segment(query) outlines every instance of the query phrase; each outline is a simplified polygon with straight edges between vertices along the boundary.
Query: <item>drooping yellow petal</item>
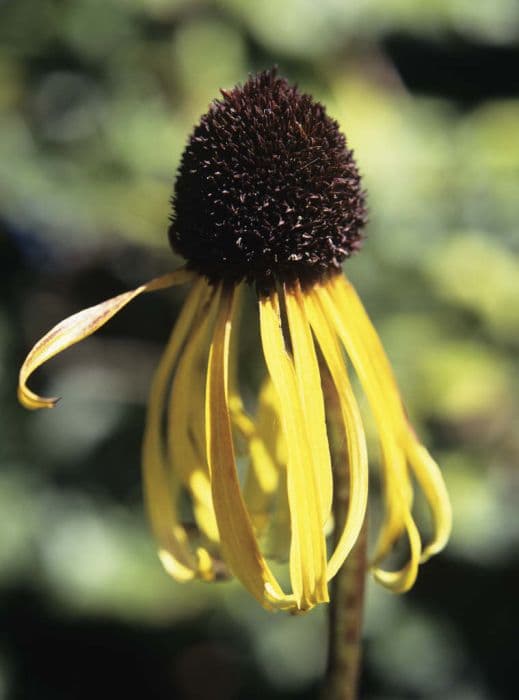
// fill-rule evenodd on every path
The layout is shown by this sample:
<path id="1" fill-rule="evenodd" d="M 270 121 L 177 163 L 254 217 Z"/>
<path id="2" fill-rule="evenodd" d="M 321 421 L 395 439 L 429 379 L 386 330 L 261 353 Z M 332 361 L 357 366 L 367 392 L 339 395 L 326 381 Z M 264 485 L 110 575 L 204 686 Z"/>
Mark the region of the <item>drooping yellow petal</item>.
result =
<path id="1" fill-rule="evenodd" d="M 253 421 L 244 409 L 241 397 L 236 388 L 229 396 L 229 408 L 233 426 L 237 429 L 239 433 L 245 440 L 249 440 L 254 436 L 255 430 Z"/>
<path id="2" fill-rule="evenodd" d="M 282 438 L 278 399 L 270 377 L 266 377 L 262 385 L 259 396 L 258 408 L 252 432 L 249 436 L 250 467 L 247 473 L 244 489 L 244 497 L 257 534 L 262 534 L 269 523 L 280 481 L 279 473 L 286 463 L 280 444 Z"/>
<path id="3" fill-rule="evenodd" d="M 361 415 L 347 373 L 335 332 L 324 314 L 314 293 L 305 294 L 304 301 L 310 322 L 338 395 L 346 436 L 348 455 L 348 464 L 343 465 L 349 472 L 349 499 L 347 517 L 335 549 L 328 563 L 327 574 L 329 580 L 336 574 L 358 539 L 366 514 L 368 491 L 368 465 L 366 444 Z M 341 527 L 341 523 L 335 523 L 335 527 Z"/>
<path id="4" fill-rule="evenodd" d="M 27 382 L 31 374 L 44 363 L 69 347 L 92 334 L 104 325 L 133 299 L 143 293 L 165 288 L 189 281 L 193 276 L 192 272 L 182 269 L 152 280 L 131 291 L 119 295 L 94 306 L 83 310 L 62 321 L 53 328 L 41 339 L 37 342 L 27 356 L 20 370 L 19 376 L 18 399 L 27 409 L 53 408 L 59 399 L 38 396 L 27 387 Z"/>
<path id="5" fill-rule="evenodd" d="M 242 495 L 237 473 L 232 436 L 228 399 L 229 383 L 229 348 L 233 308 L 233 289 L 227 286 L 222 291 L 213 339 L 210 347 L 206 394 L 206 415 L 207 451 L 214 505 L 220 537 L 221 549 L 226 562 L 234 574 L 257 600 L 266 608 L 278 607 L 289 609 L 295 607 L 295 600 L 284 594 L 261 554 Z"/>
<path id="6" fill-rule="evenodd" d="M 411 468 L 423 490 L 431 511 L 434 523 L 434 532 L 432 540 L 426 547 L 422 555 L 422 562 L 441 550 L 448 541 L 452 524 L 452 516 L 450 503 L 442 475 L 437 465 L 427 451 L 420 443 L 408 421 L 391 367 L 377 333 L 352 285 L 341 275 L 337 275 L 332 282 L 334 298 L 357 329 L 358 340 L 361 344 L 363 352 L 370 360 L 380 385 L 380 390 L 388 404 L 388 420 L 392 422 L 399 444 L 405 452 Z"/>
<path id="7" fill-rule="evenodd" d="M 332 276 L 329 286 L 329 290 L 344 316 L 350 320 L 350 327 L 361 345 L 359 347 L 366 355 L 372 364 L 376 380 L 384 394 L 386 401 L 391 405 L 391 411 L 387 419 L 396 423 L 400 422 L 403 410 L 401 398 L 393 371 L 377 332 L 370 320 L 364 307 L 355 289 L 343 274 Z"/>
<path id="8" fill-rule="evenodd" d="M 257 414 L 254 421 L 244 409 L 239 387 L 238 370 L 239 331 L 242 309 L 243 283 L 236 287 L 233 317 L 233 331 L 230 342 L 229 361 L 229 410 L 232 424 L 241 439 L 241 443 L 246 445 L 246 453 L 250 458 L 250 467 L 247 471 L 243 492 L 244 499 L 257 537 L 261 536 L 268 523 L 273 499 L 275 495 L 279 479 L 275 453 L 277 448 L 276 443 L 280 428 L 276 425 L 273 404 L 275 400 L 275 392 L 268 376 L 260 391 Z"/>
<path id="9" fill-rule="evenodd" d="M 199 322 L 190 334 L 181 353 L 175 373 L 170 394 L 168 417 L 168 446 L 172 469 L 180 478 L 192 497 L 193 507 L 198 527 L 212 542 L 218 542 L 218 533 L 213 506 L 205 446 L 205 374 L 209 345 L 209 335 L 218 305 L 219 290 L 213 289 L 207 304 L 199 315 Z"/>
<path id="10" fill-rule="evenodd" d="M 421 544 L 419 535 L 410 511 L 412 491 L 403 448 L 397 440 L 401 437 L 395 427 L 392 411 L 396 408 L 393 399 L 388 396 L 380 382 L 377 370 L 380 366 L 375 364 L 365 350 L 365 341 L 359 337 L 358 329 L 350 313 L 335 299 L 333 286 L 329 283 L 325 286 L 316 288 L 315 294 L 322 306 L 322 312 L 328 316 L 343 344 L 352 362 L 369 402 L 377 426 L 382 452 L 382 463 L 384 470 L 386 501 L 388 517 L 382 531 L 375 559 L 377 563 L 405 530 L 408 539 L 410 560 L 399 571 L 387 572 L 377 568 L 373 571 L 378 581 L 395 591 L 402 592 L 412 586 L 416 577 L 421 553 Z"/>
<path id="11" fill-rule="evenodd" d="M 245 410 L 243 404 L 239 388 L 238 367 L 239 343 L 239 329 L 241 320 L 243 291 L 244 283 L 240 283 L 236 288 L 235 295 L 233 319 L 233 333 L 231 337 L 229 367 L 229 407 L 232 424 L 247 443 L 252 438 L 255 432 L 254 422 Z"/>
<path id="12" fill-rule="evenodd" d="M 177 502 L 180 490 L 180 482 L 177 474 L 169 472 L 164 441 L 162 434 L 162 420 L 171 373 L 177 361 L 178 355 L 196 320 L 206 292 L 206 283 L 200 278 L 195 284 L 184 305 L 155 374 L 150 394 L 143 444 L 143 475 L 145 499 L 150 523 L 159 547 L 159 555 L 166 570 L 178 581 L 186 581 L 198 576 L 202 578 L 212 578 L 212 571 L 209 554 L 200 547 L 195 553 L 190 550 L 187 533 L 179 521 L 177 510 Z"/>
<path id="13" fill-rule="evenodd" d="M 321 519 L 323 528 L 330 516 L 332 503 L 333 481 L 329 446 L 325 418 L 324 401 L 319 368 L 312 335 L 306 315 L 302 291 L 298 281 L 293 289 L 285 290 L 285 299 L 297 381 L 305 420 L 306 431 L 313 456 L 314 479 L 320 495 Z"/>
<path id="14" fill-rule="evenodd" d="M 375 578 L 381 583 L 395 592 L 406 592 L 415 583 L 421 556 L 421 539 L 413 517 L 411 511 L 412 502 L 409 497 L 409 478 L 404 453 L 396 442 L 392 433 L 379 425 L 379 437 L 381 448 L 387 518 L 380 532 L 374 555 L 372 568 Z M 404 534 L 407 538 L 409 549 L 409 557 L 407 563 L 397 571 L 386 571 L 380 565 Z M 384 412 L 381 401 L 380 414 Z"/>
<path id="15" fill-rule="evenodd" d="M 290 574 L 295 597 L 300 609 L 307 609 L 320 602 L 326 602 L 328 598 L 326 574 L 326 551 L 321 512 L 320 497 L 313 466 L 313 458 L 305 428 L 305 420 L 294 367 L 284 345 L 277 293 L 273 293 L 268 297 L 260 299 L 260 325 L 262 342 L 267 368 L 277 392 L 280 405 L 287 452 L 287 485 L 291 519 Z"/>
<path id="16" fill-rule="evenodd" d="M 377 567 L 373 568 L 373 574 L 376 580 L 397 594 L 406 592 L 413 586 L 417 576 L 420 561 L 421 545 L 420 534 L 408 509 L 404 513 L 404 525 L 409 544 L 409 558 L 407 563 L 398 571 L 387 571 Z"/>
<path id="17" fill-rule="evenodd" d="M 262 536 L 263 548 L 269 558 L 283 561 L 288 559 L 290 544 L 290 513 L 286 482 L 286 474 L 287 452 L 282 429 L 281 408 L 271 378 L 267 375 L 260 389 L 258 405 L 254 423 L 255 429 L 249 443 L 250 467 L 247 473 L 244 489 L 244 497 L 257 534 Z"/>
<path id="18" fill-rule="evenodd" d="M 273 508 L 268 523 L 268 528 L 265 533 L 264 542 L 264 548 L 269 558 L 283 562 L 289 560 L 291 537 L 291 520 L 290 507 L 288 499 L 286 464 L 279 464 L 278 475 L 278 486 L 273 501 Z"/>
<path id="19" fill-rule="evenodd" d="M 402 501 L 407 503 L 410 498 L 411 487 L 409 477 L 407 473 L 403 451 L 396 440 L 398 436 L 393 427 L 391 416 L 391 406 L 386 399 L 386 395 L 380 387 L 377 373 L 364 349 L 363 343 L 356 332 L 353 318 L 348 314 L 344 313 L 343 307 L 332 298 L 331 291 L 331 285 L 329 283 L 326 287 L 316 288 L 314 294 L 314 302 L 320 305 L 321 314 L 327 317 L 339 336 L 352 362 L 368 400 L 376 423 L 381 443 L 383 464 L 387 469 L 386 487 L 393 491 L 396 484 L 398 494 L 405 494 Z M 400 532 L 404 526 L 401 522 Z"/>
<path id="20" fill-rule="evenodd" d="M 452 524 L 452 515 L 450 502 L 443 478 L 437 464 L 423 445 L 417 440 L 410 425 L 405 443 L 406 454 L 419 484 L 425 495 L 433 516 L 434 526 L 434 535 L 422 552 L 421 562 L 427 561 L 430 557 L 439 552 L 445 547 L 450 536 Z"/>
<path id="21" fill-rule="evenodd" d="M 378 565 L 390 554 L 396 543 L 401 537 L 405 529 L 405 513 L 409 510 L 409 506 L 406 502 L 398 482 L 400 474 L 404 474 L 407 480 L 405 456 L 396 443 L 392 434 L 385 431 L 379 435 L 383 486 L 385 510 L 385 517 L 379 532 L 372 560 L 373 565 Z"/>

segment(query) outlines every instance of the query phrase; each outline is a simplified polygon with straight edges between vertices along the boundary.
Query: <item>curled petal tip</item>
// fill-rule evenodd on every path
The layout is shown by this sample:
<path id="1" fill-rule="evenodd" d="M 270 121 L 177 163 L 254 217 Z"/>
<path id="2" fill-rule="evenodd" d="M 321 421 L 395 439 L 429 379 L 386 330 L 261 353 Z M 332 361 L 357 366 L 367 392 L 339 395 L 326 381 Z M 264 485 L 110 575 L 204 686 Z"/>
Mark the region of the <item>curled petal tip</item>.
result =
<path id="1" fill-rule="evenodd" d="M 32 410 L 37 410 L 45 408 L 50 409 L 54 408 L 61 400 L 61 397 L 42 397 L 35 394 L 24 385 L 20 384 L 18 388 L 17 394 L 19 402 L 27 409 Z"/>
<path id="2" fill-rule="evenodd" d="M 447 541 L 436 544 L 433 544 L 426 547 L 422 553 L 420 560 L 421 564 L 426 562 L 432 557 L 442 551 L 446 547 Z"/>
<path id="3" fill-rule="evenodd" d="M 104 325 L 131 301 L 141 293 L 164 289 L 175 284 L 180 284 L 189 281 L 194 274 L 182 268 L 176 271 L 151 280 L 151 281 L 136 288 L 81 311 L 67 318 L 59 323 L 37 342 L 27 356 L 21 368 L 19 376 L 18 399 L 23 406 L 31 410 L 55 407 L 60 398 L 47 398 L 38 396 L 27 387 L 27 382 L 34 371 L 53 357 L 92 334 Z"/>

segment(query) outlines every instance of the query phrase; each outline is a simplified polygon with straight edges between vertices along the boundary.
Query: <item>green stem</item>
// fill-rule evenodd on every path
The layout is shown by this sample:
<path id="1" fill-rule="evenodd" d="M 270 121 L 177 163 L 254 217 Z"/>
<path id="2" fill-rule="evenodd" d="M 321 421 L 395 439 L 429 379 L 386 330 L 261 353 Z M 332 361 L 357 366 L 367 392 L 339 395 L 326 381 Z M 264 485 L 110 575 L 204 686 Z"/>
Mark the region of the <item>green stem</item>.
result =
<path id="1" fill-rule="evenodd" d="M 328 662 L 325 680 L 323 700 L 356 700 L 360 672 L 361 656 L 361 647 L 366 561 L 367 526 L 365 521 L 356 544 L 345 562 L 333 580 L 329 613 L 329 641 Z M 323 372 L 323 387 L 326 398 L 328 423 L 334 479 L 334 497 L 333 510 L 337 531 L 345 520 L 349 501 L 349 488 L 348 457 L 338 397 L 332 381 L 327 372 Z"/>

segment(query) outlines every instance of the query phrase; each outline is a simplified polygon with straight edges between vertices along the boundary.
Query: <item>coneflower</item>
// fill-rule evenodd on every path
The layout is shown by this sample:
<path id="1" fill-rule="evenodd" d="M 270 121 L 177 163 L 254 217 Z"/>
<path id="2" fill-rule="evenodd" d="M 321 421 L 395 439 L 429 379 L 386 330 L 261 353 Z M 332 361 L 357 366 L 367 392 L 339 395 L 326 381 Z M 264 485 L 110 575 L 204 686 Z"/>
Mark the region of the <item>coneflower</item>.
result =
<path id="1" fill-rule="evenodd" d="M 192 285 L 158 368 L 150 396 L 143 452 L 144 480 L 148 512 L 164 567 L 179 582 L 197 578 L 209 581 L 233 574 L 265 608 L 302 612 L 329 600 L 328 585 L 355 545 L 365 518 L 368 494 L 368 462 L 363 425 L 347 368 L 346 354 L 368 399 L 380 440 L 385 511 L 371 567 L 377 580 L 394 591 L 405 591 L 414 583 L 419 565 L 445 545 L 452 525 L 449 501 L 439 469 L 410 426 L 387 357 L 358 296 L 341 271 L 341 263 L 359 249 L 366 217 L 365 198 L 355 161 L 338 126 L 319 103 L 270 71 L 251 77 L 213 103 L 191 135 L 177 176 L 169 236 L 172 248 L 186 259 L 186 267 L 76 314 L 57 325 L 29 352 L 20 372 L 19 398 L 29 408 L 54 407 L 56 400 L 37 396 L 26 387 L 29 375 L 48 359 L 97 330 L 138 294 L 185 282 Z M 238 311 L 242 289 L 250 285 L 256 293 L 265 375 L 253 417 L 245 411 L 237 379 Z M 343 435 L 347 445 L 349 502 L 345 522 L 332 522 L 333 481 L 327 423 L 327 403 L 322 386 L 323 371 L 331 381 L 339 401 Z M 421 488 L 430 508 L 434 525 L 431 540 L 423 543 L 413 515 L 413 483 Z M 382 564 L 401 538 L 408 539 L 408 561 L 398 570 L 386 570 Z M 284 591 L 268 561 L 287 555 L 292 589 Z M 187 527 L 180 514 L 180 503 L 188 494 L 197 528 Z M 247 474 L 239 477 L 236 464 L 237 445 L 247 456 Z M 327 534 L 336 529 L 335 548 L 327 548 Z"/>

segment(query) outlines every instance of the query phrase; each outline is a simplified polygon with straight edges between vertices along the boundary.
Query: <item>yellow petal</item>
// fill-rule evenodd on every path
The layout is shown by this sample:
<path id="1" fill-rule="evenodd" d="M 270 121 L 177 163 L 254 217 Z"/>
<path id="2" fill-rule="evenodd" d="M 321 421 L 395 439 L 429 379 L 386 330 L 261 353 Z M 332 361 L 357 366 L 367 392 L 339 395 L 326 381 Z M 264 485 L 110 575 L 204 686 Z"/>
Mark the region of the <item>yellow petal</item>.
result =
<path id="1" fill-rule="evenodd" d="M 326 575 L 326 552 L 321 513 L 320 497 L 313 466 L 313 458 L 305 428 L 305 420 L 294 367 L 284 347 L 277 294 L 273 293 L 270 297 L 260 299 L 260 323 L 262 343 L 267 367 L 277 392 L 280 405 L 288 459 L 287 470 L 287 485 L 291 519 L 290 575 L 296 600 L 300 609 L 307 609 L 320 602 L 326 602 L 328 598 Z"/>
<path id="2" fill-rule="evenodd" d="M 244 409 L 242 400 L 236 388 L 229 394 L 229 408 L 233 426 L 237 429 L 240 435 L 246 440 L 250 440 L 254 436 L 255 432 L 254 422 Z"/>
<path id="3" fill-rule="evenodd" d="M 403 593 L 409 590 L 413 585 L 416 579 L 420 560 L 421 546 L 420 536 L 413 519 L 408 510 L 404 514 L 404 525 L 409 544 L 410 555 L 407 564 L 398 571 L 386 571 L 378 567 L 373 569 L 373 573 L 377 581 L 396 593 Z"/>
<path id="4" fill-rule="evenodd" d="M 399 450 L 391 436 L 386 433 L 379 436 L 381 444 L 381 461 L 384 493 L 385 515 L 377 540 L 372 558 L 372 565 L 378 565 L 388 556 L 401 536 L 405 529 L 405 513 L 409 511 L 409 507 L 405 503 L 400 490 L 396 482 L 399 473 L 405 473 L 406 466 L 403 452 Z"/>
<path id="5" fill-rule="evenodd" d="M 385 496 L 387 516 L 378 538 L 373 559 L 372 570 L 376 579 L 391 590 L 398 593 L 406 592 L 414 584 L 418 571 L 421 554 L 421 539 L 411 512 L 412 501 L 409 496 L 410 492 L 410 483 L 404 453 L 397 443 L 391 431 L 379 426 L 379 437 L 381 446 Z M 382 562 L 395 546 L 399 539 L 405 535 L 408 541 L 409 549 L 409 557 L 407 563 L 400 569 L 396 571 L 387 571 L 380 566 Z M 385 413 L 382 407 L 379 412 Z"/>
<path id="6" fill-rule="evenodd" d="M 255 420 L 250 417 L 244 408 L 239 388 L 238 371 L 239 330 L 242 310 L 243 283 L 236 287 L 233 317 L 233 331 L 230 342 L 229 373 L 229 408 L 232 425 L 246 446 L 245 453 L 250 456 L 250 467 L 247 471 L 243 493 L 246 505 L 257 537 L 261 536 L 269 522 L 272 503 L 278 484 L 278 469 L 275 459 L 276 442 L 279 428 L 276 430 L 275 419 L 272 415 L 272 402 L 276 397 L 269 378 L 263 385 L 260 391 L 258 411 Z"/>
<path id="7" fill-rule="evenodd" d="M 288 560 L 290 552 L 291 526 L 290 506 L 288 500 L 286 465 L 282 465 L 279 470 L 278 475 L 279 486 L 276 492 L 273 504 L 273 509 L 270 516 L 268 524 L 268 529 L 265 534 L 265 543 L 264 547 L 268 557 L 272 559 L 284 562 Z"/>
<path id="8" fill-rule="evenodd" d="M 348 454 L 348 463 L 343 466 L 349 473 L 349 500 L 347 517 L 335 549 L 328 563 L 327 575 L 330 580 L 342 565 L 358 538 L 366 515 L 368 491 L 368 465 L 366 444 L 361 415 L 347 373 L 345 365 L 334 330 L 323 313 L 314 292 L 306 295 L 304 300 L 310 322 L 333 381 L 338 396 L 345 429 Z M 341 525 L 336 523 L 336 528 Z"/>
<path id="9" fill-rule="evenodd" d="M 209 355 L 206 394 L 206 414 L 207 450 L 214 506 L 220 535 L 221 547 L 226 562 L 234 574 L 257 600 L 267 608 L 278 606 L 290 608 L 294 606 L 294 601 L 284 594 L 261 554 L 242 495 L 237 473 L 232 436 L 228 402 L 229 380 L 229 348 L 233 307 L 233 289 L 225 287 L 222 291 L 219 309 Z"/>
<path id="10" fill-rule="evenodd" d="M 207 294 L 210 298 L 199 313 L 199 322 L 189 335 L 180 356 L 176 370 L 170 394 L 168 417 L 168 446 L 172 470 L 179 476 L 192 497 L 196 521 L 201 531 L 213 542 L 218 542 L 218 533 L 213 506 L 205 446 L 205 374 L 209 345 L 209 334 L 218 304 L 218 293 L 207 285 Z"/>
<path id="11" fill-rule="evenodd" d="M 444 547 L 450 535 L 452 521 L 451 508 L 445 484 L 439 468 L 426 449 L 421 445 L 408 421 L 391 367 L 378 336 L 361 302 L 352 285 L 341 275 L 337 275 L 333 281 L 335 299 L 357 328 L 363 351 L 369 359 L 375 371 L 381 391 L 389 405 L 388 419 L 393 422 L 395 434 L 424 493 L 432 514 L 435 529 L 432 541 L 425 548 L 421 558 L 423 562 Z"/>
<path id="12" fill-rule="evenodd" d="M 438 466 L 427 450 L 415 437 L 410 427 L 406 441 L 406 453 L 419 484 L 424 493 L 432 513 L 434 525 L 434 534 L 432 539 L 423 550 L 421 561 L 424 562 L 432 556 L 442 550 L 446 545 L 450 535 L 452 526 L 452 514 L 450 502 L 442 475 Z"/>
<path id="13" fill-rule="evenodd" d="M 170 376 L 180 351 L 196 320 L 205 294 L 206 283 L 200 278 L 191 291 L 185 303 L 155 374 L 150 394 L 143 444 L 143 475 L 145 499 L 150 523 L 159 547 L 159 555 L 165 568 L 176 580 L 186 581 L 198 576 L 208 579 L 207 553 L 201 550 L 195 553 L 190 550 L 188 537 L 185 529 L 178 520 L 177 503 L 180 491 L 180 483 L 176 474 L 169 472 L 162 430 L 162 421 Z"/>
<path id="14" fill-rule="evenodd" d="M 321 513 L 321 520 L 323 528 L 330 516 L 332 503 L 333 486 L 331 462 L 325 418 L 324 402 L 319 368 L 312 335 L 307 318 L 300 284 L 296 283 L 293 290 L 285 290 L 285 299 L 297 381 L 305 420 L 306 432 L 313 457 L 314 479 L 320 495 Z"/>
<path id="15" fill-rule="evenodd" d="M 41 397 L 32 392 L 27 386 L 27 382 L 31 374 L 44 363 L 67 348 L 89 336 L 105 324 L 117 313 L 138 295 L 189 281 L 194 274 L 183 269 L 152 280 L 131 291 L 119 295 L 92 307 L 83 310 L 60 322 L 36 343 L 24 361 L 19 374 L 18 399 L 25 407 L 31 409 L 50 408 L 54 407 L 59 399 Z"/>
<path id="16" fill-rule="evenodd" d="M 406 497 L 399 500 L 398 508 L 393 508 L 395 502 L 392 497 L 388 499 L 389 519 L 393 524 L 391 528 L 393 535 L 387 539 L 392 541 L 397 538 L 404 528 L 400 505 L 400 500 L 407 502 L 409 493 L 410 483 L 406 469 L 404 455 L 398 444 L 391 417 L 391 406 L 387 406 L 385 396 L 380 387 L 377 375 L 357 334 L 353 318 L 345 313 L 343 307 L 334 301 L 330 293 L 331 284 L 324 287 L 316 287 L 313 296 L 314 303 L 319 306 L 321 314 L 328 319 L 330 324 L 339 336 L 351 360 L 366 395 L 377 426 L 382 452 L 382 463 L 385 470 L 385 483 L 386 491 L 391 497 L 395 490 L 397 495 L 405 493 Z"/>
<path id="17" fill-rule="evenodd" d="M 257 414 L 252 433 L 249 438 L 250 467 L 247 473 L 244 489 L 244 497 L 257 534 L 261 535 L 269 523 L 280 480 L 279 471 L 284 468 L 285 462 L 280 460 L 281 427 L 277 397 L 271 381 L 268 376 L 264 381 L 260 390 Z"/>
<path id="18" fill-rule="evenodd" d="M 373 572 L 379 581 L 393 590 L 400 592 L 408 589 L 415 580 L 421 553 L 420 537 L 410 511 L 412 503 L 412 491 L 401 439 L 403 434 L 399 430 L 396 416 L 397 406 L 392 393 L 385 390 L 388 381 L 383 369 L 383 362 L 372 360 L 373 346 L 371 355 L 366 349 L 367 342 L 360 332 L 351 308 L 347 307 L 342 303 L 343 299 L 334 293 L 333 285 L 329 282 L 328 286 L 316 288 L 315 294 L 322 306 L 322 312 L 327 315 L 337 332 L 354 366 L 370 405 L 376 423 L 382 450 L 382 463 L 384 471 L 386 502 L 388 513 L 378 544 L 375 561 L 380 561 L 405 530 L 409 542 L 410 556 L 409 563 L 397 572 L 386 572 L 377 567 Z"/>
<path id="19" fill-rule="evenodd" d="M 331 279 L 329 289 L 344 318 L 348 318 L 352 329 L 361 344 L 359 350 L 365 353 L 372 365 L 376 381 L 380 384 L 380 390 L 384 392 L 385 399 L 392 406 L 388 419 L 395 422 L 398 430 L 402 429 L 401 420 L 404 411 L 402 402 L 394 374 L 377 332 L 372 323 L 355 289 L 343 274 L 338 274 Z"/>
<path id="20" fill-rule="evenodd" d="M 239 348 L 239 331 L 241 319 L 242 307 L 242 301 L 244 282 L 236 287 L 235 296 L 233 321 L 234 331 L 231 338 L 229 366 L 229 407 L 232 424 L 246 441 L 250 440 L 253 436 L 255 432 L 254 422 L 247 413 L 244 408 L 239 388 L 238 370 Z"/>

